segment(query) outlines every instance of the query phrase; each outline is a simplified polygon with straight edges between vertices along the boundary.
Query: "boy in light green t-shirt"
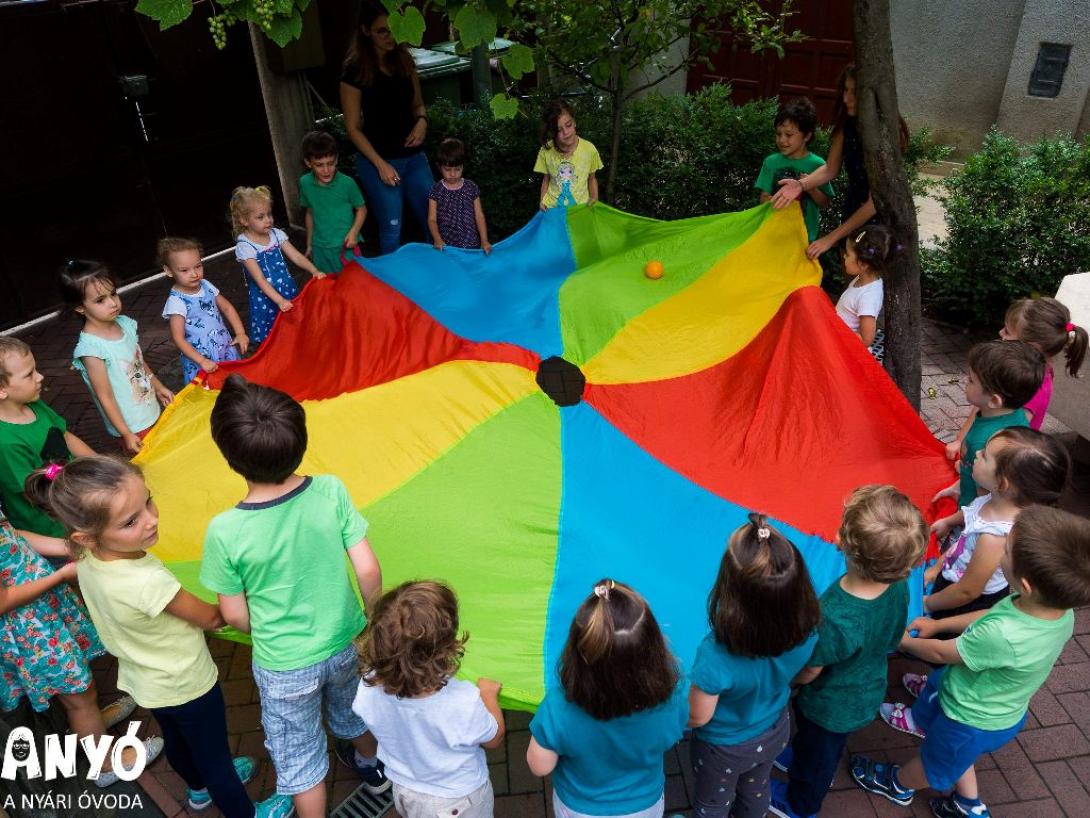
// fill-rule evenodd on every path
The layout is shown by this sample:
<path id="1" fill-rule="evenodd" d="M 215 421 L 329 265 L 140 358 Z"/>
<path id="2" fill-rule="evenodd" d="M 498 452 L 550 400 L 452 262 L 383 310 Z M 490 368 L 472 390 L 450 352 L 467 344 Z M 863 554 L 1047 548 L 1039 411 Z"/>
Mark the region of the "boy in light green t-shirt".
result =
<path id="1" fill-rule="evenodd" d="M 817 125 L 816 109 L 812 101 L 805 97 L 801 97 L 780 106 L 774 121 L 777 151 L 765 159 L 754 185 L 760 192 L 760 202 L 769 202 L 778 189 L 780 181 L 787 178 L 800 179 L 823 166 L 826 160 L 810 152 L 808 145 L 814 136 Z M 815 241 L 820 231 L 820 209 L 827 207 L 834 192 L 832 185 L 827 183 L 803 194 L 801 204 L 809 241 Z"/>
<path id="2" fill-rule="evenodd" d="M 951 794 L 928 802 L 932 812 L 941 818 L 967 816 L 986 818 L 990 813 L 979 797 L 974 765 L 979 755 L 995 751 L 1014 738 L 1024 724 L 1032 696 L 1043 685 L 1074 629 L 1074 607 L 1090 604 L 1090 522 L 1062 510 L 1033 505 L 1020 513 L 1008 536 L 1002 566 L 1014 594 L 989 609 L 939 621 L 921 617 L 908 626 L 920 636 L 905 635 L 900 647 L 925 661 L 949 666 L 927 678 L 910 712 L 902 705 L 883 705 L 909 717 L 896 728 L 926 735 L 919 755 L 903 766 L 876 763 L 859 755 L 852 759 L 852 776 L 858 785 L 903 806 L 911 803 L 916 789 L 929 786 L 939 790 L 954 789 Z M 941 633 L 963 631 L 955 641 L 927 638 Z"/>
<path id="3" fill-rule="evenodd" d="M 327 749 L 321 714 L 325 713 L 339 760 L 355 771 L 373 795 L 391 787 L 376 756 L 376 740 L 351 708 L 359 682 L 354 641 L 367 623 L 346 568 L 346 556 L 368 611 L 381 594 L 381 568 L 366 538 L 367 523 L 355 508 L 344 484 L 334 476 L 303 476 L 296 473 L 307 446 L 304 408 L 287 394 L 231 375 L 225 382 L 211 414 L 212 437 L 231 468 L 245 478 L 248 491 L 242 502 L 214 518 L 207 529 L 199 581 L 217 594 L 224 621 L 253 638 L 253 676 L 258 687 L 267 746 L 277 774 L 277 793 L 292 796 L 299 816 L 325 816 Z"/>
<path id="4" fill-rule="evenodd" d="M 302 144 L 304 163 L 310 171 L 300 178 L 300 206 L 304 208 L 307 234 L 306 255 L 311 258 L 317 268 L 324 273 L 340 273 L 343 267 L 342 255 L 345 250 L 355 250 L 367 211 L 362 193 L 354 180 L 337 170 L 338 148 L 335 138 L 325 131 L 313 131 L 306 134 Z"/>

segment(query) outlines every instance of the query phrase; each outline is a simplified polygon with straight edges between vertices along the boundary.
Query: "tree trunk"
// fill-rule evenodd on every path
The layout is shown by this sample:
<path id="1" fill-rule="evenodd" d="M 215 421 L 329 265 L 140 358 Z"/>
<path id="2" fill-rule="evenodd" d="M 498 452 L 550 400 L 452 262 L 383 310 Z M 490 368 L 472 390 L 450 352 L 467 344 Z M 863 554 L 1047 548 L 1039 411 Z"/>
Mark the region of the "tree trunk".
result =
<path id="1" fill-rule="evenodd" d="M 914 408 L 919 411 L 921 376 L 921 301 L 918 229 L 914 201 L 905 171 L 899 144 L 899 116 L 890 22 L 889 0 L 852 0 L 857 78 L 858 121 L 872 198 L 882 222 L 891 229 L 905 250 L 884 276 L 885 294 L 885 366 L 891 377 Z"/>

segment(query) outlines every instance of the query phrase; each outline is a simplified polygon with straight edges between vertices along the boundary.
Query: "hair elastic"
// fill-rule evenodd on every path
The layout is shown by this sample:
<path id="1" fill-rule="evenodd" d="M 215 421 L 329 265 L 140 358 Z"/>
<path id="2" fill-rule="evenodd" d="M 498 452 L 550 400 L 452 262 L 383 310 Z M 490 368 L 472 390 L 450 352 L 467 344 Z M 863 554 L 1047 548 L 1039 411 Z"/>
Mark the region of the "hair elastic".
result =
<path id="1" fill-rule="evenodd" d="M 764 541 L 770 538 L 771 534 L 771 529 L 766 526 L 762 526 L 758 528 L 756 532 L 758 540 Z"/>
<path id="2" fill-rule="evenodd" d="M 44 470 L 44 476 L 51 482 L 55 480 L 58 475 L 63 471 L 63 464 L 52 463 Z"/>
<path id="3" fill-rule="evenodd" d="M 610 592 L 615 586 L 614 580 L 609 580 L 606 582 L 602 582 L 594 587 L 594 593 L 597 597 L 608 600 L 610 596 Z"/>
<path id="4" fill-rule="evenodd" d="M 1073 322 L 1068 322 L 1065 327 L 1065 331 L 1069 333 L 1074 332 L 1077 327 Z"/>

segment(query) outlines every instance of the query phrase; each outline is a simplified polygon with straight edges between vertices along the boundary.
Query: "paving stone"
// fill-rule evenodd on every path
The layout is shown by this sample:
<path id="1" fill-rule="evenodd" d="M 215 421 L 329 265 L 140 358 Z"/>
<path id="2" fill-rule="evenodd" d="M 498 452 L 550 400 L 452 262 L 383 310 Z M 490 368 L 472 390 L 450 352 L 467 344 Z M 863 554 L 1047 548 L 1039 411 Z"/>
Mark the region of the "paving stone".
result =
<path id="1" fill-rule="evenodd" d="M 1076 816 L 1090 816 L 1090 796 L 1066 761 L 1055 761 L 1038 765 L 1038 770 L 1067 815 Z"/>
<path id="2" fill-rule="evenodd" d="M 546 806 L 543 792 L 496 797 L 495 802 L 495 814 L 504 818 L 546 818 Z"/>
<path id="3" fill-rule="evenodd" d="M 1090 743 L 1074 724 L 1065 724 L 1057 726 L 1041 728 L 1036 730 L 1024 731 L 1018 736 L 1018 741 L 1030 759 L 1035 762 L 1049 761 L 1086 754 L 1090 751 Z"/>
<path id="4" fill-rule="evenodd" d="M 1041 725 L 1048 726 L 1072 722 L 1068 712 L 1060 705 L 1055 696 L 1043 687 L 1033 697 L 1030 705 L 1032 713 Z"/>
<path id="5" fill-rule="evenodd" d="M 527 731 L 516 731 L 507 735 L 508 757 L 513 760 L 508 765 L 510 792 L 515 793 L 539 792 L 543 790 L 543 783 L 542 779 L 532 774 L 525 762 L 525 756 L 531 734 Z"/>
<path id="6" fill-rule="evenodd" d="M 1044 798 L 1003 805 L 991 810 L 993 818 L 1066 818 L 1065 814 L 1054 798 Z"/>
<path id="7" fill-rule="evenodd" d="M 1086 690 L 1090 685 L 1090 662 L 1056 666 L 1051 673 L 1047 682 L 1048 689 L 1056 694 Z"/>

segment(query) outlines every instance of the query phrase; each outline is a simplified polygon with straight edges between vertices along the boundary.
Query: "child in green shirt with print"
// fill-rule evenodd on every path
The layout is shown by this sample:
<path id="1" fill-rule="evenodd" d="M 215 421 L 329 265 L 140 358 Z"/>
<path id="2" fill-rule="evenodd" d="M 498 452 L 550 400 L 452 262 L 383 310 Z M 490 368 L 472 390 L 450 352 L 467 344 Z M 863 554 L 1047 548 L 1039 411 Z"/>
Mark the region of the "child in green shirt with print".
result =
<path id="1" fill-rule="evenodd" d="M 987 818 L 991 813 L 979 797 L 974 765 L 980 755 L 998 750 L 1016 736 L 1025 722 L 1031 698 L 1045 681 L 1074 630 L 1074 608 L 1090 604 L 1090 522 L 1065 511 L 1035 505 L 1021 512 L 1007 538 L 1002 567 L 1014 593 L 986 612 L 974 612 L 938 622 L 921 618 L 910 624 L 920 637 L 904 636 L 900 647 L 925 661 L 948 666 L 930 674 L 912 709 L 914 720 L 927 733 L 918 755 L 904 765 L 880 764 L 861 756 L 852 757 L 852 777 L 859 786 L 903 806 L 911 803 L 917 788 L 930 787 L 954 792 L 928 802 L 932 813 L 940 818 Z M 955 641 L 926 638 L 942 632 L 963 632 Z"/>
<path id="2" fill-rule="evenodd" d="M 337 170 L 338 148 L 335 138 L 326 131 L 312 131 L 305 135 L 302 145 L 304 163 L 310 171 L 300 178 L 300 205 L 304 208 L 307 239 L 305 255 L 310 258 L 319 270 L 326 273 L 338 273 L 343 269 L 342 254 L 346 249 L 351 250 L 356 247 L 367 211 L 362 193 L 354 180 Z"/>
<path id="3" fill-rule="evenodd" d="M 877 714 L 887 687 L 887 655 L 901 643 L 908 612 L 909 594 L 906 578 L 923 557 L 929 534 L 928 526 L 911 500 L 891 486 L 870 485 L 855 490 L 846 503 L 837 539 L 846 563 L 846 573 L 823 593 L 820 600 L 822 619 L 813 656 L 796 680 L 804 685 L 797 698 L 795 711 L 796 731 L 791 746 L 777 757 L 776 766 L 789 772 L 789 784 L 773 780 L 770 812 L 783 818 L 800 818 L 818 815 L 849 735 L 870 723 Z"/>
<path id="4" fill-rule="evenodd" d="M 809 98 L 801 97 L 780 106 L 774 121 L 777 151 L 765 159 L 754 185 L 760 192 L 761 203 L 768 202 L 779 188 L 779 182 L 784 179 L 800 179 L 825 165 L 825 160 L 810 151 L 808 146 L 816 131 L 817 117 L 815 106 Z M 801 199 L 803 215 L 809 241 L 815 241 L 820 231 L 820 209 L 827 207 L 834 192 L 832 185 L 828 182 L 803 194 Z"/>

